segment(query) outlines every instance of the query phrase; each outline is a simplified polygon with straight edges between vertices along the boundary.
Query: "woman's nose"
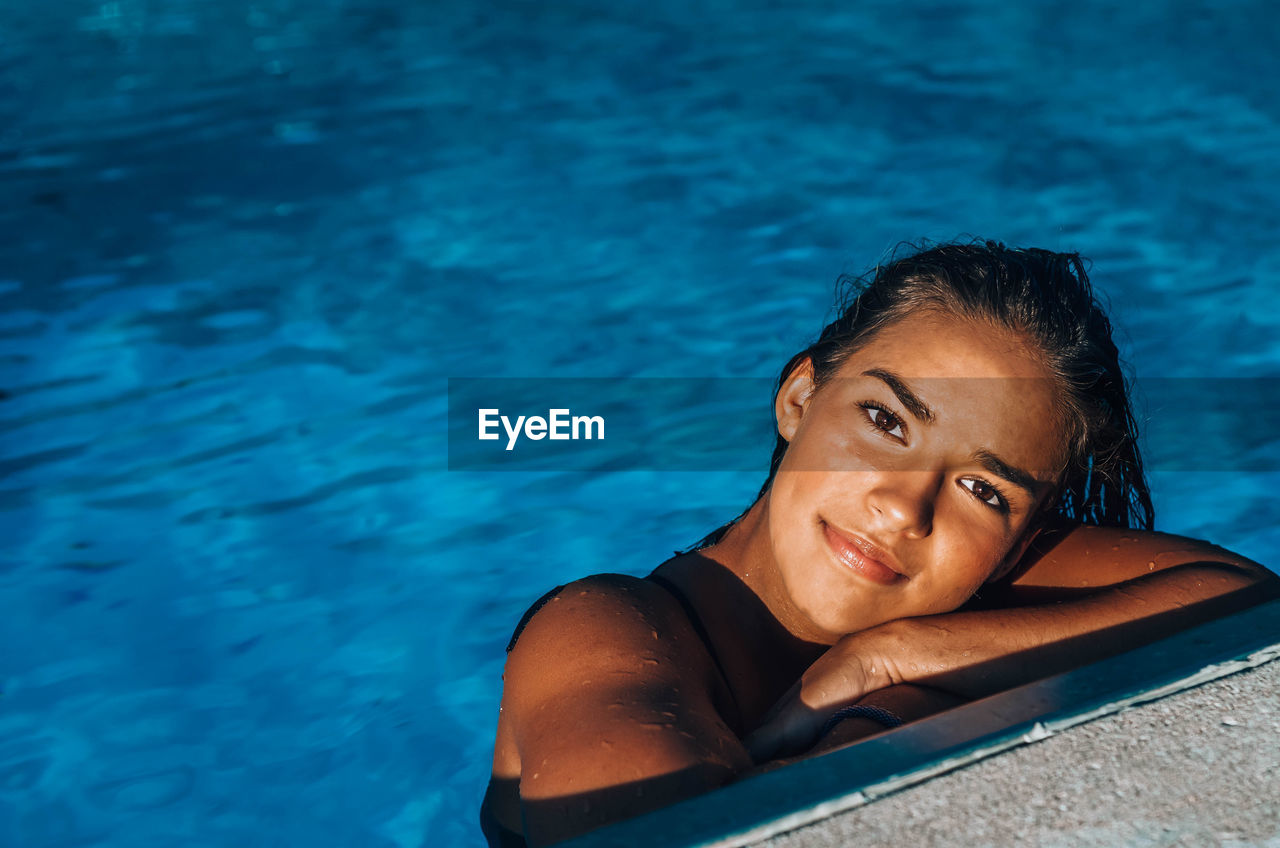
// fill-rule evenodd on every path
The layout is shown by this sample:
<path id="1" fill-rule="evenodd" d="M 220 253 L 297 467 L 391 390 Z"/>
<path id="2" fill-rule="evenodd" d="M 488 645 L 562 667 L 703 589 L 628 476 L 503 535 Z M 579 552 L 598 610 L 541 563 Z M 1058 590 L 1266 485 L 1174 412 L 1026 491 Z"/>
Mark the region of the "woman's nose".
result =
<path id="1" fill-rule="evenodd" d="M 931 534 L 935 503 L 944 475 L 930 471 L 890 471 L 879 473 L 868 495 L 868 505 L 877 529 L 884 533 L 900 533 L 912 538 L 922 538 Z"/>

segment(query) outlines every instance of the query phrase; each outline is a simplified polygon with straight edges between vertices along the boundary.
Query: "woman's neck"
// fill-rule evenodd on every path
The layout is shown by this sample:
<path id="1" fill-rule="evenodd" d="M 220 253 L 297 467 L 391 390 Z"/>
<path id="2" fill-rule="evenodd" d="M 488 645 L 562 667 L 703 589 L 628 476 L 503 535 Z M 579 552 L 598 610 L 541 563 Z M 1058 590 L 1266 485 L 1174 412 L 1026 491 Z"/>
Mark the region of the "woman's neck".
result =
<path id="1" fill-rule="evenodd" d="M 720 541 L 698 553 L 719 563 L 734 574 L 755 594 L 774 621 L 800 642 L 819 645 L 832 645 L 841 634 L 833 634 L 818 627 L 795 605 L 784 583 L 774 555 L 768 517 L 768 500 L 766 496 L 759 499 L 738 522 L 731 527 Z"/>

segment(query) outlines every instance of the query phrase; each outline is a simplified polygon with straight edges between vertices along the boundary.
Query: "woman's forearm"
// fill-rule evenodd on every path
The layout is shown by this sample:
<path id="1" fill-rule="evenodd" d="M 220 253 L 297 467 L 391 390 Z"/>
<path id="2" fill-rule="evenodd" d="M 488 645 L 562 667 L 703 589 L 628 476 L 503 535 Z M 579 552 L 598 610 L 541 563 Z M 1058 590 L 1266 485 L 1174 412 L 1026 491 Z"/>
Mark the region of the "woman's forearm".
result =
<path id="1" fill-rule="evenodd" d="M 1105 657 L 1280 595 L 1278 577 L 1255 565 L 1217 562 L 1188 562 L 1055 603 L 960 612 L 894 621 L 844 637 L 814 663 L 746 741 L 757 763 L 811 747 L 828 715 L 871 692 L 904 683 L 928 685 L 971 700 Z"/>
<path id="2" fill-rule="evenodd" d="M 1069 600 L 1023 607 L 960 612 L 892 622 L 848 638 L 856 640 L 889 684 L 909 682 L 928 683 L 967 698 L 979 697 L 1106 657 L 1276 596 L 1279 579 L 1233 565 L 1210 562 L 1182 564 Z"/>

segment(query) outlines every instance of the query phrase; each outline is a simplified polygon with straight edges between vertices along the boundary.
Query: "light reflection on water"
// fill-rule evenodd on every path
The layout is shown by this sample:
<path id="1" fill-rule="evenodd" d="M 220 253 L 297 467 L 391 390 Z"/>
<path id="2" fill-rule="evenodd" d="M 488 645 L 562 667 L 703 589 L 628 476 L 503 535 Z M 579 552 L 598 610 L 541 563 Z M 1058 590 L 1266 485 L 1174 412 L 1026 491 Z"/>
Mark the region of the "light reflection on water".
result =
<path id="1" fill-rule="evenodd" d="M 1277 118 L 1260 2 L 1223 16 L 971 3 L 903 14 L 895 5 L 802 3 L 744 13 L 727 3 L 396 4 L 387 2 L 115 3 L 11 9 L 0 54 L 0 391 L 0 577 L 3 705 L 0 744 L 0 841 L 10 844 L 257 844 L 265 831 L 290 844 L 477 844 L 473 810 L 486 777 L 504 643 L 520 611 L 547 587 L 590 571 L 643 572 L 740 510 L 759 484 L 758 473 L 481 474 L 445 471 L 445 380 L 458 376 L 769 376 L 821 326 L 838 272 L 863 270 L 900 239 L 978 234 L 1089 255 L 1138 373 L 1151 376 L 1276 375 L 1276 313 Z M 1275 474 L 1157 473 L 1161 525 L 1265 557 L 1276 548 Z M 1277 459 L 1275 437 L 1248 437 Z"/>

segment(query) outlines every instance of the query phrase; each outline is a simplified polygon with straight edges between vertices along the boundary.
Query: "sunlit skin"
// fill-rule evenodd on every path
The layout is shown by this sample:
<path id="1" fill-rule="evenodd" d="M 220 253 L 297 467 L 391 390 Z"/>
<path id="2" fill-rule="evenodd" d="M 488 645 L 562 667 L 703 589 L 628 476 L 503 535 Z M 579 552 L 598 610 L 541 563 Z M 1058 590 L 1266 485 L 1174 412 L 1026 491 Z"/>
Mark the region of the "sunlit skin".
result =
<path id="1" fill-rule="evenodd" d="M 909 720 L 1111 653 L 1127 641 L 1156 638 L 1275 593 L 1275 578 L 1257 564 L 1204 542 L 1156 533 L 1089 526 L 1042 531 L 1041 510 L 1054 495 L 1066 454 L 1058 385 L 1028 341 L 1006 328 L 925 310 L 883 328 L 840 364 L 836 377 L 817 387 L 807 360 L 787 377 L 775 401 L 776 427 L 789 446 L 771 488 L 715 546 L 666 561 L 653 572 L 678 587 L 704 631 L 700 634 L 679 600 L 652 580 L 602 573 L 567 585 L 530 619 L 507 660 L 487 805 L 495 821 L 535 845 L 547 844 L 713 789 L 798 752 L 815 753 L 884 730 L 872 720 L 851 719 L 817 741 L 824 717 L 845 704 L 862 703 L 888 708 Z M 1006 606 L 957 612 L 983 584 L 1017 567 L 1003 589 Z M 1023 589 L 1051 601 L 1024 601 Z"/>
<path id="2" fill-rule="evenodd" d="M 793 635 L 829 645 L 841 636 L 890 620 L 953 610 L 969 598 L 1006 558 L 1022 553 L 1038 509 L 1051 494 L 1064 459 L 1056 382 L 1023 341 L 1005 329 L 932 312 L 912 315 L 880 332 L 844 362 L 834 379 L 815 390 L 811 366 L 806 362 L 787 379 L 776 400 L 778 431 L 790 443 L 771 490 L 724 542 L 705 552 L 742 576 Z M 852 554 L 852 565 L 841 559 L 838 547 L 862 541 L 878 548 L 894 576 Z M 993 473 L 990 456 L 1031 476 L 1015 482 Z M 915 408 L 915 415 L 894 390 L 895 386 Z"/>

